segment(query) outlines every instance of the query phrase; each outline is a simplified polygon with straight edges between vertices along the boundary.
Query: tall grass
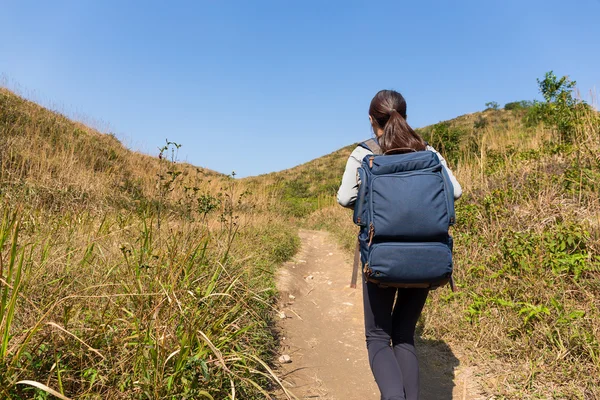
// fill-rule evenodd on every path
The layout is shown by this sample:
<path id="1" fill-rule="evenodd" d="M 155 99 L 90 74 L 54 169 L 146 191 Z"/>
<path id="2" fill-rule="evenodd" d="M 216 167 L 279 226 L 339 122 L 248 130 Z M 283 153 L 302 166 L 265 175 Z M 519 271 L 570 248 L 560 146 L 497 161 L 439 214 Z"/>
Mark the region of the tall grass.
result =
<path id="1" fill-rule="evenodd" d="M 36 381 L 70 398 L 197 398 L 234 399 L 269 398 L 268 389 L 281 383 L 267 364 L 273 355 L 274 340 L 269 330 L 273 306 L 273 266 L 292 254 L 297 243 L 294 232 L 272 221 L 268 231 L 258 225 L 240 227 L 240 235 L 256 236 L 258 240 L 237 247 L 235 241 L 228 240 L 229 232 L 172 220 L 165 220 L 160 238 L 153 219 L 133 214 L 97 217 L 90 215 L 44 217 L 40 219 L 27 209 L 19 213 L 29 220 L 21 228 L 14 213 L 5 216 L 0 233 L 2 276 L 0 291 L 1 377 L 0 398 L 28 398 L 29 386 L 14 385 L 21 380 Z"/>
<path id="2" fill-rule="evenodd" d="M 272 326 L 275 304 L 274 267 L 292 256 L 298 245 L 296 225 L 332 230 L 349 251 L 353 248 L 356 230 L 347 211 L 335 205 L 335 194 L 351 146 L 293 169 L 242 180 L 166 160 L 131 153 L 110 136 L 102 135 L 0 89 L 0 202 L 4 214 L 0 235 L 0 398 L 47 398 L 47 392 L 66 398 L 153 398 L 264 399 L 274 387 L 284 385 L 271 368 L 276 342 Z M 423 336 L 445 341 L 462 350 L 477 367 L 491 398 L 600 398 L 596 377 L 600 375 L 600 275 L 600 206 L 598 198 L 600 138 L 598 114 L 590 108 L 578 108 L 572 140 L 568 141 L 551 126 L 526 124 L 524 110 L 489 110 L 419 130 L 430 142 L 443 149 L 466 194 L 457 204 L 458 225 L 454 228 L 457 294 L 441 289 L 432 294 L 422 320 Z"/>
<path id="3" fill-rule="evenodd" d="M 155 399 L 174 398 L 239 399 L 270 398 L 270 392 L 278 387 L 288 393 L 271 367 L 277 344 L 272 321 L 275 310 L 274 267 L 292 256 L 299 244 L 295 229 L 277 220 L 273 214 L 254 212 L 270 208 L 253 202 L 262 195 L 249 195 L 243 185 L 232 178 L 177 162 L 175 153 L 172 157 L 155 158 L 127 151 L 114 137 L 103 135 L 0 89 L 0 204 L 4 215 L 0 231 L 0 398 L 48 398 L 49 394 L 68 399 Z M 168 142 L 164 153 L 169 153 L 174 144 Z"/>
<path id="4" fill-rule="evenodd" d="M 20 249 L 17 245 L 19 230 L 19 223 L 17 219 L 16 213 L 11 215 L 5 211 L 0 228 L 0 248 L 7 248 L 6 254 L 0 254 L 0 366 L 4 369 L 15 361 L 11 358 L 12 352 L 10 351 L 11 339 L 14 332 L 14 326 L 13 324 L 18 301 L 24 285 L 23 279 L 24 265 L 27 257 L 25 253 L 26 249 Z"/>
<path id="5" fill-rule="evenodd" d="M 421 322 L 424 337 L 449 342 L 475 364 L 485 390 L 494 399 L 534 399 L 538 398 L 577 399 L 600 398 L 600 327 L 600 202 L 598 195 L 600 176 L 600 117 L 593 108 L 576 108 L 575 128 L 572 140 L 567 140 L 551 125 L 529 126 L 524 120 L 525 112 L 488 111 L 449 122 L 442 130 L 430 128 L 420 131 L 431 141 L 431 134 L 445 133 L 445 140 L 455 140 L 456 145 L 448 157 L 464 191 L 464 197 L 456 203 L 458 222 L 453 231 L 455 242 L 455 272 L 459 290 L 456 294 L 444 289 L 435 291 L 430 298 Z M 312 226 L 332 230 L 348 250 L 354 245 L 356 228 L 351 225 L 349 211 L 339 208 L 320 210 L 310 221 Z"/>

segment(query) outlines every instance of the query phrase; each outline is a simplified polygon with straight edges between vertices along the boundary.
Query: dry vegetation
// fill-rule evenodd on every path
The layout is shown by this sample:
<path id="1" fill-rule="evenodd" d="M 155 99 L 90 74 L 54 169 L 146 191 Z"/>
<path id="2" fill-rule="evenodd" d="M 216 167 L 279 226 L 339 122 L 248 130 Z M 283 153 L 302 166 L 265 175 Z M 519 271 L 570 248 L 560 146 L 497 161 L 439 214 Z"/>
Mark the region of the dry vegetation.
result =
<path id="1" fill-rule="evenodd" d="M 533 112 L 492 110 L 465 116 L 421 130 L 421 134 L 445 152 L 466 194 L 456 203 L 458 224 L 454 227 L 456 275 L 459 289 L 455 294 L 446 288 L 435 291 L 430 298 L 421 322 L 421 334 L 424 339 L 443 340 L 469 357 L 469 362 L 476 366 L 486 393 L 494 399 L 600 399 L 600 229 L 600 117 L 591 107 L 574 107 L 562 118 L 569 118 L 571 124 L 567 132 L 550 123 L 540 124 L 530 122 Z M 350 252 L 354 244 L 356 228 L 352 225 L 350 213 L 338 206 L 318 211 L 311 219 L 313 227 L 332 230 Z"/>
<path id="2" fill-rule="evenodd" d="M 270 368 L 277 342 L 271 327 L 275 294 L 272 274 L 277 264 L 291 257 L 298 246 L 297 225 L 332 230 L 350 252 L 356 231 L 348 211 L 335 204 L 335 196 L 350 147 L 289 170 L 241 180 L 176 162 L 176 144 L 166 144 L 162 160 L 128 151 L 111 135 L 103 135 L 0 89 L 0 201 L 3 217 L 0 234 L 0 398 L 47 398 L 47 392 L 17 381 L 32 380 L 71 398 L 174 398 L 241 399 L 264 398 L 280 383 Z M 597 378 L 600 374 L 600 214 L 599 194 L 600 163 L 600 123 L 597 113 L 588 107 L 572 107 L 561 117 L 571 122 L 564 126 L 526 110 L 488 110 L 422 129 L 420 133 L 447 157 L 466 193 L 457 204 L 458 224 L 454 227 L 457 293 L 441 288 L 432 295 L 421 323 L 422 338 L 441 340 L 461 349 L 478 371 L 490 399 L 531 398 L 582 399 L 600 398 Z"/>
<path id="3" fill-rule="evenodd" d="M 175 163 L 177 144 L 166 144 L 162 159 L 131 153 L 112 136 L 101 134 L 40 107 L 5 90 L 0 90 L 0 219 L 0 398 L 48 398 L 48 391 L 67 398 L 106 399 L 128 398 L 153 399 L 174 398 L 241 399 L 264 398 L 280 382 L 268 366 L 277 343 L 271 328 L 274 299 L 274 267 L 294 254 L 299 242 L 295 231 L 271 214 L 257 213 L 247 191 L 234 179 L 210 171 Z"/>

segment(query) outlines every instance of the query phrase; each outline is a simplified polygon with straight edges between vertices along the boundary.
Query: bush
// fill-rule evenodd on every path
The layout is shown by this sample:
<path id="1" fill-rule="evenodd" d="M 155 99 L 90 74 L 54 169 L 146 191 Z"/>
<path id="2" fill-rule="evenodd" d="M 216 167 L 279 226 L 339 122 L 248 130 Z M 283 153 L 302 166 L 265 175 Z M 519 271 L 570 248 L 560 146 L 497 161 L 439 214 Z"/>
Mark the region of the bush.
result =
<path id="1" fill-rule="evenodd" d="M 456 161 L 458 158 L 460 147 L 460 142 L 466 133 L 462 128 L 449 126 L 451 125 L 447 122 L 440 122 L 442 123 L 435 124 L 429 132 L 423 134 L 424 137 L 429 143 L 432 146 L 442 153 L 447 159 Z"/>
<path id="2" fill-rule="evenodd" d="M 484 117 L 480 115 L 473 125 L 474 129 L 481 129 L 485 128 L 488 124 L 488 122 Z"/>
<path id="3" fill-rule="evenodd" d="M 499 108 L 499 103 L 495 102 L 496 101 L 493 101 L 485 103 L 486 109 L 486 110 L 490 110 L 490 109 L 494 110 L 498 110 Z"/>
<path id="4" fill-rule="evenodd" d="M 507 110 L 522 110 L 527 109 L 533 106 L 534 104 L 532 101 L 524 100 L 521 101 L 511 102 L 505 104 L 504 109 Z"/>

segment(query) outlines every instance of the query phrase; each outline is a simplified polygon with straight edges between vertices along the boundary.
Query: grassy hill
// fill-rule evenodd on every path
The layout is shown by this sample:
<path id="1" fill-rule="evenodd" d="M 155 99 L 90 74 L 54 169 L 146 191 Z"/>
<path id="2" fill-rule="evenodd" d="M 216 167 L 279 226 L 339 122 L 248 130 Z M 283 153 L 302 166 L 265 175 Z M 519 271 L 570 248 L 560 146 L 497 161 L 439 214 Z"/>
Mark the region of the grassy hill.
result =
<path id="1" fill-rule="evenodd" d="M 298 166 L 285 170 L 242 179 L 249 191 L 262 193 L 274 199 L 272 208 L 288 217 L 302 218 L 319 209 L 336 204 L 335 198 L 348 157 L 357 144 L 352 144 L 336 151 Z M 485 134 L 487 140 L 500 141 L 505 144 L 511 141 L 518 141 L 520 137 L 513 137 L 515 132 L 529 132 L 535 135 L 535 131 L 525 127 L 526 109 L 506 110 L 496 110 L 490 109 L 485 111 L 462 116 L 417 130 L 428 142 L 441 152 L 454 165 L 463 164 L 459 158 L 466 154 L 470 157 L 474 153 L 479 152 L 480 143 Z M 493 143 L 489 146 L 492 151 L 499 146 Z"/>
<path id="2" fill-rule="evenodd" d="M 336 195 L 347 158 L 350 153 L 355 146 L 351 145 L 329 154 L 290 169 L 242 179 L 243 185 L 253 192 L 263 193 L 271 200 L 269 209 L 290 218 L 302 218 L 321 208 L 334 205 Z"/>
<path id="3" fill-rule="evenodd" d="M 555 99 L 526 110 L 489 110 L 464 116 L 418 130 L 422 135 L 445 155 L 463 188 L 465 194 L 456 204 L 458 222 L 454 228 L 456 276 L 459 288 L 455 294 L 445 289 L 437 290 L 429 299 L 420 326 L 421 336 L 425 339 L 445 341 L 468 356 L 482 378 L 487 394 L 499 399 L 509 398 L 530 399 L 539 398 L 576 399 L 600 398 L 600 327 L 600 157 L 600 118 L 594 109 L 576 102 L 565 108 Z M 334 205 L 317 211 L 306 219 L 311 227 L 331 230 L 350 252 L 354 245 L 356 229 L 352 224 L 350 212 Z"/>
<path id="4" fill-rule="evenodd" d="M 458 223 L 454 229 L 456 269 L 459 292 L 439 290 L 431 297 L 422 320 L 422 336 L 427 339 L 446 341 L 463 350 L 480 369 L 487 392 L 501 398 L 600 398 L 597 378 L 600 374 L 600 287 L 600 176 L 600 120 L 596 111 L 574 100 L 567 105 L 559 95 L 546 102 L 508 109 L 489 109 L 419 129 L 419 133 L 446 157 L 466 193 L 457 204 Z M 355 144 L 291 169 L 245 180 L 250 186 L 271 193 L 272 207 L 305 227 L 331 230 L 350 253 L 354 245 L 356 227 L 352 225 L 350 213 L 335 204 L 335 196 L 347 158 Z"/>
<path id="5" fill-rule="evenodd" d="M 134 153 L 124 147 L 113 135 L 103 134 L 80 123 L 74 122 L 59 113 L 48 110 L 18 96 L 0 87 L 0 128 L 1 136 L 0 159 L 2 164 L 0 170 L 1 190 L 15 201 L 22 201 L 40 208 L 95 208 L 103 211 L 106 207 L 131 208 L 136 204 L 149 202 L 160 193 L 157 187 L 157 176 L 166 174 L 168 168 L 162 160 L 139 153 Z M 208 169 L 182 164 L 177 167 L 186 181 L 192 183 L 222 175 Z M 165 153 L 165 159 L 171 154 Z"/>
<path id="6" fill-rule="evenodd" d="M 238 180 L 205 169 L 175 162 L 176 145 L 166 144 L 163 159 L 129 151 L 110 135 L 104 135 L 0 88 L 0 202 L 3 211 L 0 239 L 0 398 L 44 398 L 42 392 L 18 381 L 32 379 L 72 398 L 227 398 L 234 388 L 239 399 L 263 398 L 280 382 L 269 367 L 277 345 L 272 326 L 275 294 L 273 276 L 276 266 L 293 255 L 298 245 L 297 226 L 331 230 L 350 252 L 356 231 L 348 211 L 335 204 L 335 196 L 347 158 L 355 144 L 289 170 Z M 442 288 L 431 295 L 419 328 L 422 338 L 444 341 L 461 350 L 477 368 L 490 398 L 600 398 L 596 377 L 600 375 L 600 196 L 600 122 L 595 110 L 551 95 L 547 102 L 516 109 L 490 109 L 419 129 L 421 134 L 446 157 L 466 193 L 457 204 L 458 224 L 454 227 L 457 293 Z"/>
<path id="7" fill-rule="evenodd" d="M 176 145 L 167 143 L 162 159 L 129 151 L 110 135 L 104 135 L 0 88 L 0 311 L 0 399 L 49 398 L 44 392 L 52 390 L 74 399 L 225 398 L 234 391 L 239 399 L 263 398 L 279 382 L 268 366 L 277 346 L 272 329 L 275 266 L 293 255 L 298 245 L 297 232 L 267 213 L 255 214 L 242 189 L 234 179 L 205 169 L 175 162 Z M 19 381 L 34 381 L 47 387 L 42 391 Z"/>

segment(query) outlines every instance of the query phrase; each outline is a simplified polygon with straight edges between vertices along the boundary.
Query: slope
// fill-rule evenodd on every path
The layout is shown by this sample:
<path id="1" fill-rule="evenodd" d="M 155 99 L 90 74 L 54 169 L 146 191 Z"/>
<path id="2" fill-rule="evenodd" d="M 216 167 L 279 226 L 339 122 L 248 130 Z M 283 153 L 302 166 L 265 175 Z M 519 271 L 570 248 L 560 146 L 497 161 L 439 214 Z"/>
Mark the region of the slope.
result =
<path id="1" fill-rule="evenodd" d="M 0 339 L 0 399 L 48 398 L 50 392 L 69 399 L 228 398 L 263 399 L 279 381 L 269 368 L 277 341 L 272 329 L 275 267 L 293 255 L 299 243 L 295 230 L 268 214 L 254 212 L 234 179 L 208 170 L 176 162 L 176 144 L 165 144 L 162 159 L 129 151 L 116 140 L 0 88 Z"/>
<path id="2" fill-rule="evenodd" d="M 355 230 L 348 211 L 335 205 L 335 194 L 351 146 L 286 171 L 238 180 L 199 168 L 129 152 L 116 140 L 0 89 L 0 203 L 5 211 L 0 230 L 3 278 L 0 295 L 0 330 L 0 396 L 26 398 L 27 392 L 14 386 L 18 379 L 36 379 L 76 398 L 103 398 L 181 396 L 225 398 L 234 389 L 244 398 L 260 398 L 278 382 L 259 359 L 272 360 L 275 340 L 272 330 L 275 265 L 291 257 L 298 246 L 297 226 L 330 230 L 347 251 L 351 247 Z M 421 339 L 460 349 L 485 379 L 487 395 L 502 398 L 599 398 L 596 376 L 600 374 L 600 289 L 599 266 L 600 247 L 599 180 L 600 124 L 596 111 L 569 99 L 569 90 L 524 110 L 485 110 L 421 129 L 420 133 L 446 156 L 466 192 L 456 208 L 460 223 L 454 229 L 459 293 L 438 290 L 431 298 L 420 325 Z M 171 143 L 164 154 L 177 148 Z"/>
<path id="3" fill-rule="evenodd" d="M 321 208 L 334 205 L 336 195 L 347 158 L 357 144 L 352 144 L 329 154 L 289 169 L 242 179 L 243 185 L 253 192 L 259 192 L 273 199 L 272 209 L 289 217 L 302 218 Z M 478 152 L 478 144 L 484 135 L 495 138 L 510 137 L 515 132 L 526 130 L 524 118 L 528 112 L 524 109 L 499 110 L 489 109 L 488 110 L 462 116 L 417 130 L 430 144 L 443 153 L 453 165 L 457 164 L 462 154 Z M 496 148 L 493 144 L 489 148 Z"/>
<path id="4" fill-rule="evenodd" d="M 423 338 L 440 341 L 468 356 L 470 365 L 476 366 L 488 396 L 495 398 L 600 398 L 600 390 L 596 377 L 600 375 L 600 330 L 596 321 L 600 320 L 600 177 L 600 117 L 593 108 L 572 97 L 572 87 L 546 86 L 557 88 L 555 93 L 543 93 L 548 99 L 523 110 L 487 110 L 421 129 L 420 133 L 446 156 L 463 187 L 465 195 L 457 204 L 457 224 L 454 228 L 456 273 L 459 291 L 438 290 L 431 296 L 420 325 Z M 327 157 L 328 161 L 316 160 L 290 172 L 289 177 L 297 176 L 309 193 L 297 201 L 329 195 L 333 204 L 333 194 L 351 147 Z M 356 228 L 352 225 L 349 211 L 333 205 L 321 208 L 303 217 L 305 227 L 332 231 L 347 251 L 353 247 Z M 323 178 L 317 187 L 294 173 L 302 169 Z M 330 185 L 329 193 L 319 188 Z"/>
<path id="5" fill-rule="evenodd" d="M 108 206 L 132 208 L 151 201 L 161 194 L 160 186 L 172 178 L 167 173 L 170 168 L 158 158 L 131 151 L 124 147 L 114 135 L 101 133 L 80 123 L 72 121 L 59 113 L 48 110 L 15 94 L 4 88 L 0 89 L 0 190 L 15 201 L 31 204 L 35 207 L 59 210 L 74 207 L 101 210 Z M 177 169 L 181 174 L 180 180 L 185 180 L 190 186 L 204 179 L 225 178 L 223 174 L 186 164 L 179 164 Z M 170 157 L 170 149 L 177 150 L 173 144 L 164 152 L 165 158 Z"/>

